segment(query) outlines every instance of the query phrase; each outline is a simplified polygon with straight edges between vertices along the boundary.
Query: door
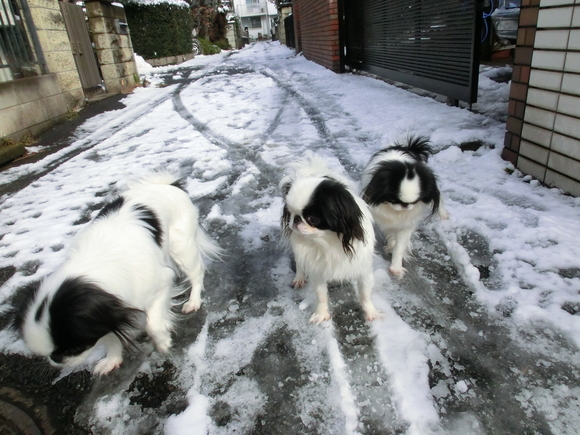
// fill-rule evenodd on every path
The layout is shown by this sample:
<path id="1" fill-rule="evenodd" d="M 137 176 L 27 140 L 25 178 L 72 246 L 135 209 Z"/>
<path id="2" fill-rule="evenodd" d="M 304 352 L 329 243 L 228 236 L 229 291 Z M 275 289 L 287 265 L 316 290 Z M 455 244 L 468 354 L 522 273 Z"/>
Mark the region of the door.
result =
<path id="1" fill-rule="evenodd" d="M 479 27 L 482 17 L 481 0 L 344 0 L 344 29 L 345 63 L 352 68 L 363 70 L 387 78 L 441 94 L 453 99 L 473 103 L 477 100 L 480 34 Z"/>
<path id="2" fill-rule="evenodd" d="M 82 85 L 84 90 L 90 90 L 101 85 L 102 81 L 100 72 L 93 49 L 83 9 L 75 4 L 63 1 L 59 2 L 62 14 L 63 15 L 73 54 Z"/>

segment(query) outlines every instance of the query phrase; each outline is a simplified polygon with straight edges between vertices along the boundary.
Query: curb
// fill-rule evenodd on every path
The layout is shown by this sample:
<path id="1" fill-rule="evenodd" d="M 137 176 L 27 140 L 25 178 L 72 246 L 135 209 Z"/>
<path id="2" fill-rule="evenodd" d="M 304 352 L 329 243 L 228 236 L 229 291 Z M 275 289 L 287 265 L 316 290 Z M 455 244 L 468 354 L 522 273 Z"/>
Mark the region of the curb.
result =
<path id="1" fill-rule="evenodd" d="M 26 151 L 24 145 L 20 144 L 16 144 L 10 145 L 0 147 L 0 166 L 12 160 L 25 154 Z"/>

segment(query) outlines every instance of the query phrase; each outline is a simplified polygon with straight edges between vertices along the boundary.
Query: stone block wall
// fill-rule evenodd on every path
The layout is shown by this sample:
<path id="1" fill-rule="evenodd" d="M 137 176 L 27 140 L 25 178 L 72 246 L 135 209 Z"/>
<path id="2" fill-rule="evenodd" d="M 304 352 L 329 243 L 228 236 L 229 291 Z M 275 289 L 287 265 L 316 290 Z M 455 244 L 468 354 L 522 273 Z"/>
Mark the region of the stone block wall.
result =
<path id="1" fill-rule="evenodd" d="M 531 175 L 548 185 L 555 186 L 575 196 L 580 196 L 580 4 L 571 0 L 523 0 L 521 10 L 510 97 L 504 149 L 502 155 L 524 173 Z"/>
<path id="2" fill-rule="evenodd" d="M 96 47 L 96 51 L 107 92 L 130 92 L 139 82 L 139 77 L 133 54 L 133 49 L 129 34 L 120 33 L 119 23 L 126 23 L 125 13 L 123 8 L 104 1 L 89 0 L 85 2 L 92 36 Z"/>

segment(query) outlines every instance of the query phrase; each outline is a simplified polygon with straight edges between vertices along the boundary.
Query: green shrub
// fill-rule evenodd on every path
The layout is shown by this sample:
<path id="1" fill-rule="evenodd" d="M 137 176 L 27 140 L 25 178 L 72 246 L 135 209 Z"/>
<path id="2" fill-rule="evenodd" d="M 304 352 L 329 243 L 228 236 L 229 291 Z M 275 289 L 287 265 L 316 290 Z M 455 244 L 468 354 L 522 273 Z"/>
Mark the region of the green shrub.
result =
<path id="1" fill-rule="evenodd" d="M 214 44 L 223 50 L 228 50 L 232 48 L 230 44 L 229 43 L 227 38 L 224 38 L 214 41 Z"/>
<path id="2" fill-rule="evenodd" d="M 165 3 L 145 5 L 126 0 L 123 1 L 134 52 L 147 59 L 157 58 L 192 53 L 192 38 L 193 22 L 189 7 Z"/>
<path id="3" fill-rule="evenodd" d="M 200 44 L 201 42 L 202 50 L 203 54 L 207 55 L 211 55 L 220 53 L 221 51 L 220 47 L 217 46 L 212 43 L 208 40 L 207 39 L 199 38 Z"/>

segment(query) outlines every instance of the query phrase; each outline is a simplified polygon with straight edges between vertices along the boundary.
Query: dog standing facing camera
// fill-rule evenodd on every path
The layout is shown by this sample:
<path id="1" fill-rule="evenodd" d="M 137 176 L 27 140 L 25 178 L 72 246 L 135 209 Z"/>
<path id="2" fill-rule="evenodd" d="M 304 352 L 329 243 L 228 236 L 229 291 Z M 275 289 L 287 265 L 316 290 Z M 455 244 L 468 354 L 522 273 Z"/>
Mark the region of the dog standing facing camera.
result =
<path id="1" fill-rule="evenodd" d="M 371 213 L 364 201 L 356 194 L 351 181 L 329 169 L 323 160 L 315 155 L 311 155 L 289 166 L 289 174 L 282 179 L 280 184 L 284 197 L 284 207 L 281 222 L 284 237 L 289 243 L 293 251 L 296 263 L 296 275 L 293 281 L 294 287 L 299 288 L 304 286 L 309 279 L 317 295 L 317 308 L 309 321 L 318 324 L 330 318 L 327 283 L 331 281 L 356 281 L 360 302 L 368 320 L 373 320 L 381 315 L 374 305 L 371 299 L 374 283 L 373 267 L 372 266 L 375 238 Z"/>

